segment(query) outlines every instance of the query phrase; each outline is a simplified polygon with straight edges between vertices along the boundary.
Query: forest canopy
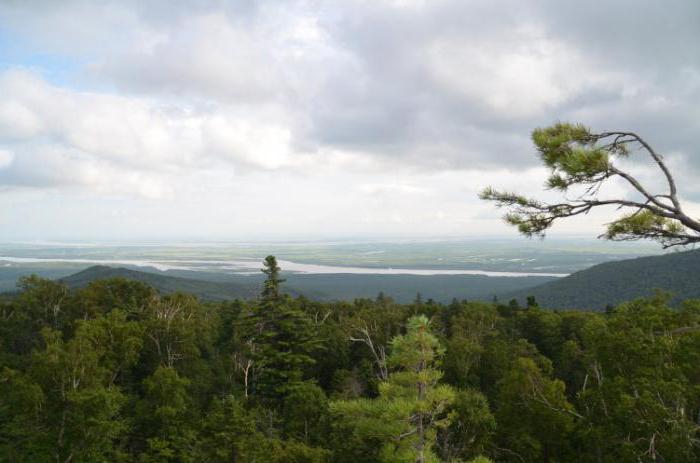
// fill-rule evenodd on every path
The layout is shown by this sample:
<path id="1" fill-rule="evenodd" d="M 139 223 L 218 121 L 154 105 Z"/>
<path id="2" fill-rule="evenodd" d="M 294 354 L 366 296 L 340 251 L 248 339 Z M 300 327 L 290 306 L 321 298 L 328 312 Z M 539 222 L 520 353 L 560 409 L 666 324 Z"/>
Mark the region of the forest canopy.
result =
<path id="1" fill-rule="evenodd" d="M 484 462 L 488 461 L 517 462 L 687 462 L 700 460 L 700 371 L 700 301 L 685 301 L 679 309 L 670 309 L 664 295 L 627 302 L 602 313 L 545 310 L 531 297 L 527 305 L 457 301 L 445 305 L 418 298 L 412 304 L 396 304 L 386 295 L 351 302 L 323 303 L 285 295 L 275 259 L 265 260 L 267 280 L 258 300 L 204 303 L 186 294 L 161 295 L 143 283 L 119 279 L 96 281 L 85 288 L 71 291 L 60 283 L 35 277 L 23 278 L 19 294 L 1 300 L 0 309 L 0 456 L 8 462 L 195 462 Z"/>

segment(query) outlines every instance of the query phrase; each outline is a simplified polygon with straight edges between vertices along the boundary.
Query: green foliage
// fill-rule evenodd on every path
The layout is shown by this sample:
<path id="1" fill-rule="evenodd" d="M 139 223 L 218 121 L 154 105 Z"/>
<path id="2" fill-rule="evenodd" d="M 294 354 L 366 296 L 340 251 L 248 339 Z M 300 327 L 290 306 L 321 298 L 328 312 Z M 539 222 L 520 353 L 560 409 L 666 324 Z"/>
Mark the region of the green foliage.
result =
<path id="1" fill-rule="evenodd" d="M 601 236 L 611 240 L 628 240 L 651 239 L 659 242 L 665 247 L 691 244 L 700 241 L 700 222 L 685 214 L 681 206 L 674 178 L 661 156 L 645 141 L 635 133 L 618 131 L 595 134 L 581 124 L 557 123 L 548 127 L 535 129 L 531 136 L 543 163 L 551 172 L 546 184 L 547 188 L 566 193 L 573 189 L 560 203 L 546 203 L 514 193 L 497 191 L 489 187 L 480 192 L 480 199 L 494 201 L 498 207 L 506 207 L 510 210 L 504 215 L 504 220 L 517 228 L 520 233 L 528 237 L 536 236 L 543 237 L 547 229 L 560 219 L 588 213 L 594 208 L 612 206 L 623 210 L 623 215 L 608 225 L 607 231 Z M 652 192 L 630 173 L 615 166 L 614 159 L 630 155 L 630 147 L 640 147 L 659 170 L 659 174 L 668 190 L 661 193 Z M 616 197 L 603 196 L 600 192 L 604 182 L 613 178 L 618 179 L 631 189 L 633 195 L 623 195 Z"/>
<path id="2" fill-rule="evenodd" d="M 214 463 L 227 463 L 233 461 L 256 462 L 277 462 L 322 463 L 327 461 L 328 451 L 293 440 L 284 440 L 266 435 L 258 429 L 256 411 L 246 409 L 245 403 L 231 396 L 227 396 L 221 399 L 216 399 L 203 420 L 196 451 L 199 460 Z"/>
<path id="3" fill-rule="evenodd" d="M 437 441 L 438 453 L 443 461 L 465 461 L 470 458 L 476 458 L 472 461 L 478 461 L 479 455 L 488 451 L 492 443 L 492 439 L 496 432 L 496 420 L 490 409 L 488 399 L 476 389 L 456 390 L 455 399 L 451 407 L 452 419 L 450 425 L 440 430 Z"/>
<path id="4" fill-rule="evenodd" d="M 326 440 L 330 423 L 330 414 L 328 401 L 325 392 L 317 385 L 307 382 L 295 386 L 284 399 L 283 411 L 282 415 L 284 423 L 285 433 L 288 437 L 307 444 L 323 445 Z"/>
<path id="5" fill-rule="evenodd" d="M 535 129 L 532 134 L 532 139 L 545 165 L 551 169 L 551 174 L 547 182 L 548 187 L 565 191 L 573 184 L 596 182 L 607 173 L 610 166 L 609 161 L 610 154 L 608 150 L 595 146 L 597 140 L 585 126 L 578 124 L 558 123 L 550 127 Z"/>
<path id="6" fill-rule="evenodd" d="M 615 240 L 630 240 L 637 239 L 641 236 L 649 236 L 657 234 L 661 240 L 664 234 L 677 234 L 682 233 L 683 227 L 679 221 L 656 215 L 649 210 L 643 210 L 627 214 L 609 224 L 604 236 L 608 239 Z"/>
<path id="7" fill-rule="evenodd" d="M 264 398 L 271 398 L 283 396 L 302 383 L 307 371 L 315 362 L 312 354 L 318 347 L 318 341 L 314 334 L 312 323 L 308 316 L 288 301 L 283 301 L 263 305 L 257 310 L 258 332 L 252 341 L 255 345 L 253 357 L 256 364 L 257 374 L 254 393 Z"/>
<path id="8" fill-rule="evenodd" d="M 247 276 L 236 281 L 219 282 L 172 276 L 167 272 L 158 273 L 98 265 L 91 267 L 62 279 L 62 282 L 71 288 L 84 288 L 91 292 L 90 287 L 94 282 L 107 288 L 94 288 L 106 304 L 112 305 L 115 298 L 128 303 L 135 302 L 135 306 L 142 305 L 144 300 L 159 293 L 164 295 L 179 292 L 190 294 L 206 301 L 213 301 L 232 300 L 237 298 L 246 299 L 252 299 L 258 294 L 258 281 L 251 281 Z"/>
<path id="9" fill-rule="evenodd" d="M 14 423 L 6 430 L 15 435 L 16 441 L 9 441 L 10 451 L 17 454 L 19 461 L 26 455 L 36 455 L 38 460 L 78 461 L 82 462 L 117 459 L 121 453 L 118 440 L 126 430 L 126 422 L 119 416 L 127 398 L 119 389 L 111 386 L 113 375 L 103 362 L 109 343 L 94 321 L 84 321 L 80 326 L 73 338 L 64 342 L 59 332 L 46 327 L 42 331 L 45 348 L 36 351 L 30 356 L 25 374 L 5 370 L 4 375 L 11 391 L 8 399 L 17 402 L 11 405 L 22 410 L 13 417 Z"/>
<path id="10" fill-rule="evenodd" d="M 5 455 L 9 461 L 33 461 L 48 460 L 52 458 L 52 443 L 45 438 L 41 428 L 43 406 L 47 398 L 41 386 L 35 382 L 25 374 L 5 367 L 0 373 L 0 438 L 0 454 Z"/>
<path id="11" fill-rule="evenodd" d="M 79 302 L 80 312 L 89 317 L 94 317 L 112 309 L 119 309 L 127 313 L 138 311 L 156 301 L 157 295 L 153 288 L 142 282 L 121 278 L 110 278 L 93 281 L 79 291 Z"/>
<path id="12" fill-rule="evenodd" d="M 263 288 L 261 296 L 262 303 L 272 303 L 280 301 L 280 286 L 285 280 L 280 278 L 281 269 L 278 265 L 275 257 L 271 255 L 265 258 L 263 272 L 267 277 L 263 284 Z"/>
<path id="13" fill-rule="evenodd" d="M 5 338 L 0 345 L 0 460 L 12 462 L 58 461 L 63 462 L 340 462 L 547 462 L 576 461 L 581 463 L 658 462 L 679 463 L 700 460 L 700 369 L 700 301 L 687 301 L 673 309 L 664 294 L 617 305 L 606 313 L 549 311 L 537 306 L 453 302 L 447 306 L 428 301 L 401 305 L 386 298 L 324 304 L 278 294 L 277 299 L 210 304 L 182 294 L 162 296 L 138 285 L 112 281 L 65 293 L 61 286 L 34 278 L 26 281 L 24 292 L 4 302 Z"/>
<path id="14" fill-rule="evenodd" d="M 141 433 L 146 442 L 145 452 L 140 455 L 140 462 L 187 462 L 195 460 L 194 451 L 196 440 L 195 430 L 189 418 L 192 404 L 187 390 L 190 380 L 179 376 L 176 370 L 171 367 L 159 366 L 151 377 L 144 379 L 144 397 L 137 405 L 137 415 L 143 426 Z"/>
<path id="15" fill-rule="evenodd" d="M 48 327 L 55 329 L 62 329 L 66 320 L 66 311 L 65 304 L 68 298 L 68 290 L 67 286 L 57 282 L 40 278 L 34 274 L 29 276 L 20 278 L 17 285 L 21 292 L 17 302 L 21 309 L 27 313 L 37 328 Z"/>
<path id="16" fill-rule="evenodd" d="M 572 431 L 576 414 L 573 407 L 568 401 L 565 394 L 565 386 L 562 381 L 549 378 L 531 358 L 519 358 L 514 363 L 512 368 L 500 382 L 497 403 L 496 418 L 503 428 L 500 434 L 502 440 L 501 445 L 512 450 L 528 461 L 552 461 L 552 455 L 569 455 L 567 445 Z"/>
<path id="17" fill-rule="evenodd" d="M 319 342 L 315 334 L 310 317 L 287 297 L 282 295 L 280 285 L 284 280 L 280 278 L 280 270 L 274 256 L 267 256 L 263 271 L 267 276 L 263 286 L 261 297 L 249 322 L 255 328 L 249 334 L 249 342 L 251 346 L 251 358 L 255 363 L 257 374 L 255 381 L 255 394 L 263 399 L 267 399 L 284 396 L 291 390 L 300 385 L 304 379 L 306 372 L 315 362 L 313 352 L 318 349 Z"/>
<path id="18" fill-rule="evenodd" d="M 490 459 L 486 457 L 482 456 L 479 456 L 469 461 L 469 463 L 492 463 L 494 462 Z"/>
<path id="19" fill-rule="evenodd" d="M 437 384 L 442 374 L 436 367 L 444 351 L 436 337 L 431 333 L 428 319 L 424 316 L 414 316 L 408 320 L 407 333 L 393 338 L 391 342 L 392 352 L 388 360 L 389 366 L 397 370 L 379 385 L 379 397 L 373 401 L 365 399 L 333 402 L 332 409 L 335 414 L 354 422 L 354 435 L 360 439 L 378 439 L 380 447 L 377 457 L 380 461 L 405 462 L 419 461 L 423 462 L 438 461 L 433 449 L 437 430 L 448 426 L 452 417 L 447 411 L 456 394 L 450 386 Z"/>
<path id="20" fill-rule="evenodd" d="M 513 297 L 524 303 L 528 296 L 534 296 L 542 307 L 555 307 L 561 309 L 576 309 L 604 311 L 607 306 L 615 306 L 623 302 L 640 297 L 652 297 L 658 288 L 672 293 L 671 305 L 677 306 L 684 300 L 692 298 L 700 298 L 700 287 L 697 283 L 697 276 L 700 272 L 700 250 L 681 252 L 674 252 L 661 255 L 603 263 L 562 278 L 529 289 L 506 293 L 505 297 Z"/>
<path id="21" fill-rule="evenodd" d="M 197 445 L 197 453 L 201 461 L 205 461 L 214 463 L 236 461 L 263 461 L 268 450 L 260 444 L 265 440 L 265 436 L 256 429 L 255 416 L 247 410 L 244 403 L 232 396 L 227 396 L 220 399 L 215 399 L 202 421 L 201 431 Z"/>

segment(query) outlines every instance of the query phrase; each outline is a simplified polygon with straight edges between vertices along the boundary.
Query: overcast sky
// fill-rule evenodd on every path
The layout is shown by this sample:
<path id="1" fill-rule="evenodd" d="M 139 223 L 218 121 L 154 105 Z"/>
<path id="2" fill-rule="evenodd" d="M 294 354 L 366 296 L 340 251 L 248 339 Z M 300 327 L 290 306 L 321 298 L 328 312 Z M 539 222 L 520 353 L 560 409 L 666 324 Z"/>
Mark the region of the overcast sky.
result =
<path id="1" fill-rule="evenodd" d="M 529 140 L 530 130 L 559 120 L 582 122 L 596 130 L 625 129 L 639 131 L 664 154 L 677 173 L 685 201 L 700 200 L 700 6 L 698 0 L 557 1 L 336 0 L 332 1 L 61 1 L 3 0 L 0 4 L 0 240 L 75 239 L 126 240 L 159 239 L 240 240 L 346 238 L 516 236 L 500 220 L 501 212 L 477 199 L 477 191 L 488 185 L 540 195 L 545 175 Z M 603 213 L 557 226 L 554 235 L 596 235 L 610 215 Z M 645 180 L 653 182 L 654 168 L 643 158 L 629 166 Z M 614 186 L 608 194 L 625 194 Z"/>

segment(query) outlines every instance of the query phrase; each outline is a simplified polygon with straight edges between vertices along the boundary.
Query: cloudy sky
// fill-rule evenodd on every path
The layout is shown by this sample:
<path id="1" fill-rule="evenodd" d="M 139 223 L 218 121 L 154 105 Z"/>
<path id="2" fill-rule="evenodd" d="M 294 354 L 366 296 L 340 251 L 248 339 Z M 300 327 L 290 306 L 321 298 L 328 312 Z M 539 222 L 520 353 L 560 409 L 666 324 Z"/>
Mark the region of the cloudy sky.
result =
<path id="1" fill-rule="evenodd" d="M 501 223 L 499 211 L 475 198 L 478 191 L 489 184 L 540 195 L 545 177 L 529 140 L 530 130 L 560 120 L 582 122 L 597 130 L 626 129 L 638 131 L 664 153 L 678 175 L 685 201 L 700 200 L 700 6 L 697 0 L 626 0 L 582 2 L 502 0 L 241 1 L 207 0 L 62 1 L 4 0 L 0 3 L 0 240 L 75 239 L 128 240 L 177 239 L 229 240 L 487 236 L 515 234 Z M 554 234 L 595 234 L 609 215 L 602 213 L 556 227 Z M 654 182 L 654 167 L 640 161 L 628 166 L 647 181 Z"/>

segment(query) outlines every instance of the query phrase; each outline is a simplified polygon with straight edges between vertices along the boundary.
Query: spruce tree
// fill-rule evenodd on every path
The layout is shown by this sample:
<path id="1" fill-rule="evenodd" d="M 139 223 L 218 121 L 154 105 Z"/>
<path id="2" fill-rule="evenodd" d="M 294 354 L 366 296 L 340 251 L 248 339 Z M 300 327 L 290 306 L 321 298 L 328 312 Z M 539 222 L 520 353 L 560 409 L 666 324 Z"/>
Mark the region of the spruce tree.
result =
<path id="1" fill-rule="evenodd" d="M 264 267 L 262 271 L 267 277 L 264 282 L 260 300 L 264 303 L 272 303 L 279 302 L 281 296 L 280 291 L 280 286 L 285 280 L 280 278 L 281 267 L 279 267 L 275 256 L 269 255 L 264 259 Z"/>
<path id="2" fill-rule="evenodd" d="M 257 364 L 258 376 L 255 383 L 255 393 L 263 399 L 281 399 L 304 380 L 305 373 L 314 362 L 312 355 L 318 344 L 310 318 L 299 308 L 297 303 L 288 296 L 281 293 L 280 285 L 284 280 L 279 277 L 281 271 L 274 256 L 269 256 L 265 259 L 263 272 L 267 275 L 255 313 L 257 328 L 255 360 Z"/>

